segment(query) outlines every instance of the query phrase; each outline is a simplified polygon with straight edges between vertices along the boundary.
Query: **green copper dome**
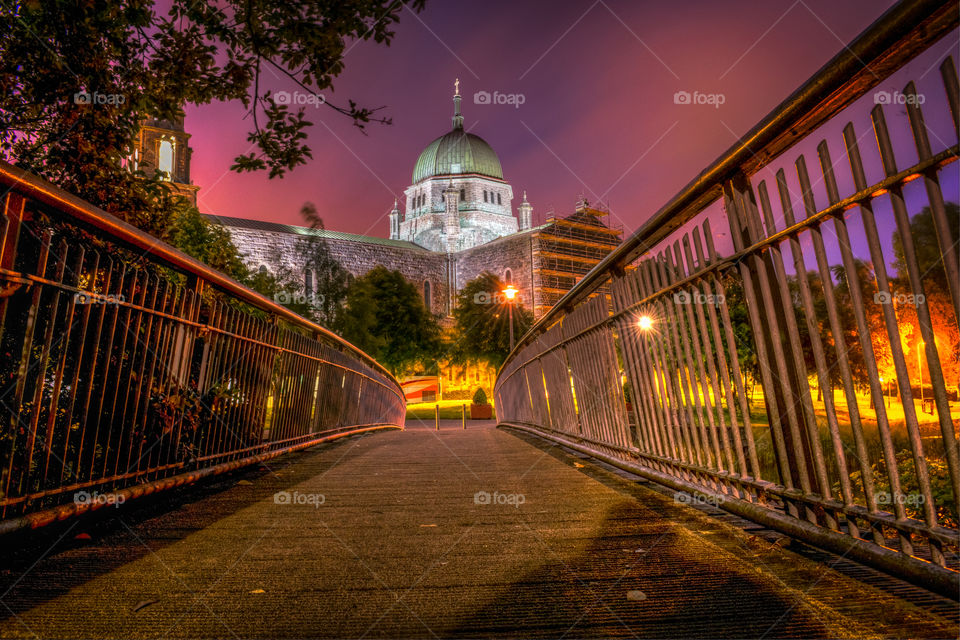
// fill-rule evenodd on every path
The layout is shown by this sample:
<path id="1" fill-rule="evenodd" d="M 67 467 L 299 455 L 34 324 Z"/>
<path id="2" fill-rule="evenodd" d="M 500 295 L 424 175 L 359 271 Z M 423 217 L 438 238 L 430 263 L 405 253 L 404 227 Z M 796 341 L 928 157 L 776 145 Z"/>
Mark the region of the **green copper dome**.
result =
<path id="1" fill-rule="evenodd" d="M 455 129 L 430 143 L 420 155 L 413 170 L 413 183 L 415 184 L 427 178 L 442 175 L 474 173 L 503 180 L 502 169 L 498 157 L 489 144 L 477 135 L 467 133 L 460 129 Z"/>
<path id="2" fill-rule="evenodd" d="M 463 118 L 460 112 L 461 98 L 457 87 L 457 92 L 454 96 L 455 113 L 453 119 L 453 130 L 431 142 L 419 156 L 413 172 L 413 185 L 429 177 L 462 174 L 477 174 L 503 180 L 503 175 L 501 165 L 496 154 L 487 142 L 478 136 L 463 131 Z"/>

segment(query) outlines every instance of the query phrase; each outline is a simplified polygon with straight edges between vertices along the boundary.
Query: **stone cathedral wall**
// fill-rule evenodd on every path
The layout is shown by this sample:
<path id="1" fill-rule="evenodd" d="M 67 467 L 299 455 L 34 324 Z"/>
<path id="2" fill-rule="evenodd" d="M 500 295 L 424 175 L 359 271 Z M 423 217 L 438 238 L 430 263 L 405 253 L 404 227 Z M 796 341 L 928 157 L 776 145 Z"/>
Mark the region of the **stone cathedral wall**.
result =
<path id="1" fill-rule="evenodd" d="M 463 289 L 466 283 L 485 271 L 491 272 L 502 280 L 507 280 L 507 271 L 510 271 L 512 283 L 520 292 L 518 296 L 522 305 L 532 312 L 535 303 L 534 270 L 537 265 L 537 255 L 539 251 L 538 235 L 532 231 L 504 237 L 483 245 L 462 251 L 454 255 L 455 282 L 457 290 Z"/>
<path id="2" fill-rule="evenodd" d="M 424 282 L 430 282 L 431 294 L 431 312 L 438 314 L 447 314 L 447 260 L 445 255 L 420 249 L 391 246 L 348 239 L 326 238 L 332 256 L 348 271 L 355 276 L 362 276 L 378 265 L 400 272 L 424 294 Z M 272 232 L 234 227 L 227 227 L 235 244 L 243 255 L 248 266 L 255 269 L 265 265 L 271 271 L 276 269 L 271 260 L 275 248 L 279 248 L 281 255 L 292 256 L 299 235 L 290 233 Z M 288 263 L 289 267 L 298 267 Z"/>

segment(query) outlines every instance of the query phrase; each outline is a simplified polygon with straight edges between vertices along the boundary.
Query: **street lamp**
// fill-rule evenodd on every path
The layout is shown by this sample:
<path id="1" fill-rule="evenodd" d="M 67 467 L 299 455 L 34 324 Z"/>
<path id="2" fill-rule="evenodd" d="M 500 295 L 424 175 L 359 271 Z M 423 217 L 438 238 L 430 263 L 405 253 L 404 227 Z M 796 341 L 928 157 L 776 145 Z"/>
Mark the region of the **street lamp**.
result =
<path id="1" fill-rule="evenodd" d="M 648 331 L 652 329 L 653 324 L 653 320 L 650 316 L 644 315 L 638 319 L 637 324 L 638 328 L 644 331 Z"/>
<path id="2" fill-rule="evenodd" d="M 519 292 L 511 283 L 502 292 L 507 299 L 509 319 L 508 318 L 509 326 L 509 333 L 510 351 L 512 351 L 514 347 L 513 309 L 514 300 Z"/>
<path id="3" fill-rule="evenodd" d="M 924 397 L 923 380 L 922 365 L 921 350 L 921 346 L 925 346 L 925 343 L 922 341 L 918 341 L 917 347 L 918 357 L 918 372 L 920 388 L 921 409 L 923 406 Z"/>

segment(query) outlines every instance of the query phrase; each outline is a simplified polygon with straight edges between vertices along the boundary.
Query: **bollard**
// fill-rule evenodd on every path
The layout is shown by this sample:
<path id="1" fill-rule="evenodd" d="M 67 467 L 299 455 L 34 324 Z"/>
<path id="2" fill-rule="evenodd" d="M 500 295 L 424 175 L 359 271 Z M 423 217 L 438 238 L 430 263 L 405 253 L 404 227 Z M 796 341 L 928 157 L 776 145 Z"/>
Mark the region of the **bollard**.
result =
<path id="1" fill-rule="evenodd" d="M 462 429 L 465 430 L 466 428 L 466 404 L 463 404 L 461 410 Z"/>
<path id="2" fill-rule="evenodd" d="M 435 406 L 435 430 L 439 432 L 439 404 L 438 402 Z"/>

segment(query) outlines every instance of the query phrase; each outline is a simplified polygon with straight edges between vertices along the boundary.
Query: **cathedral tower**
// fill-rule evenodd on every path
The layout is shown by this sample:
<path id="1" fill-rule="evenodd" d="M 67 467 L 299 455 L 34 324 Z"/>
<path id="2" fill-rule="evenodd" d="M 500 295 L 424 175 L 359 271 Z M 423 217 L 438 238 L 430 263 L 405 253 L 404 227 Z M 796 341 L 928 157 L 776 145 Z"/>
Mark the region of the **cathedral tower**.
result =
<path id="1" fill-rule="evenodd" d="M 512 212 L 513 188 L 505 181 L 498 157 L 488 143 L 478 136 L 464 131 L 464 120 L 461 110 L 461 97 L 457 80 L 453 97 L 454 109 L 451 130 L 428 145 L 420 155 L 414 168 L 411 186 L 405 190 L 405 215 L 399 225 L 399 239 L 413 242 L 432 251 L 453 252 L 471 248 L 516 232 L 519 225 Z"/>
<path id="2" fill-rule="evenodd" d="M 185 132 L 183 118 L 174 121 L 151 119 L 145 121 L 140 130 L 137 148 L 134 153 L 134 166 L 142 170 L 149 175 L 163 174 L 161 179 L 171 182 L 175 192 L 190 200 L 196 207 L 196 195 L 199 188 L 191 183 L 190 170 L 191 150 L 188 143 L 190 135 Z"/>

